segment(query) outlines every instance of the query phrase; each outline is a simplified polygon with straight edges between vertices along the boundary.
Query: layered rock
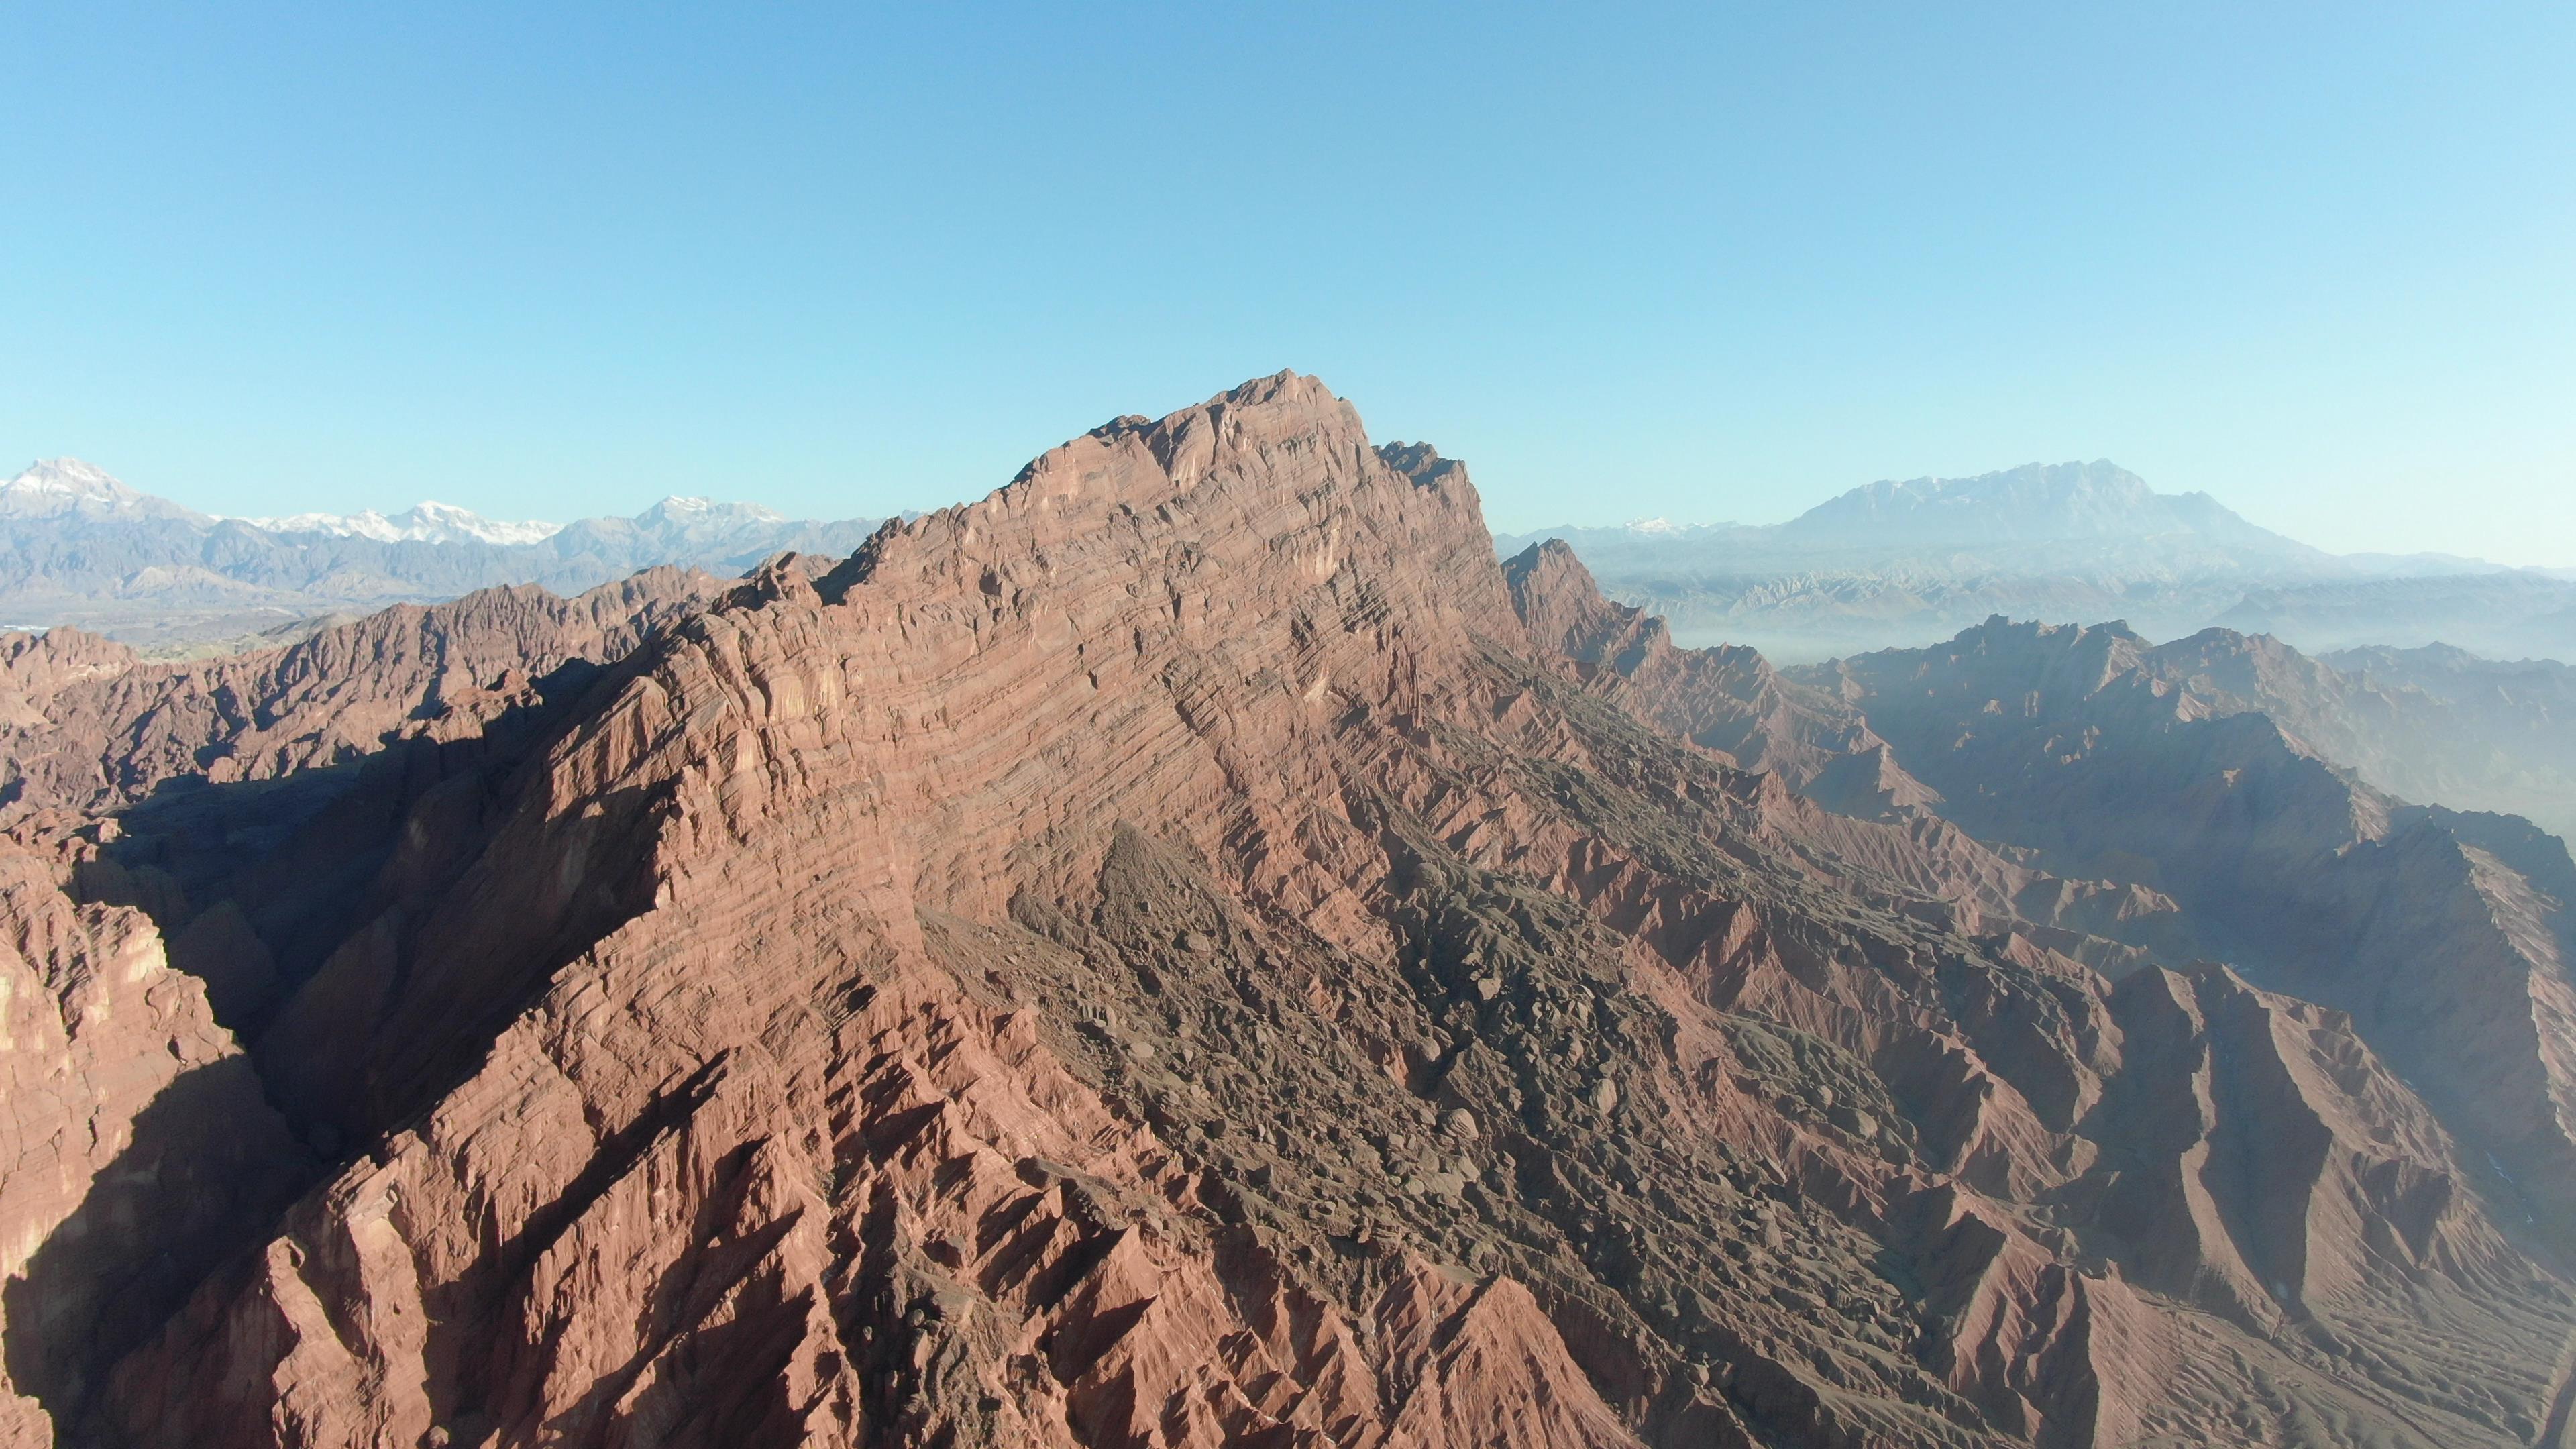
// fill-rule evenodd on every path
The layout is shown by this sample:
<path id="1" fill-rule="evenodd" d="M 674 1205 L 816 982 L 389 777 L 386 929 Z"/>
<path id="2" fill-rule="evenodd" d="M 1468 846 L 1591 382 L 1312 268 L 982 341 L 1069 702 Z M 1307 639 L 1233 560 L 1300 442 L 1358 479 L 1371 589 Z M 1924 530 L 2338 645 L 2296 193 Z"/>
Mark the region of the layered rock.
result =
<path id="1" fill-rule="evenodd" d="M 94 813 L 141 801 L 166 782 L 259 780 L 351 761 L 405 738 L 452 738 L 481 732 L 496 716 L 539 700 L 550 684 L 560 692 L 602 660 L 621 657 L 660 623 L 713 597 L 722 587 L 707 575 L 660 567 L 564 600 L 533 586 L 491 589 L 433 607 L 403 606 L 322 631 L 289 647 L 178 664 L 144 664 L 122 645 L 71 628 L 14 636 L 0 647 L 0 822 L 51 812 Z"/>
<path id="2" fill-rule="evenodd" d="M 208 782 L 179 807 L 128 808 L 79 868 L 85 891 L 146 900 L 185 961 L 229 963 L 261 1087 L 324 1164 L 317 1186 L 236 1243 L 146 1344 L 59 1348 L 112 1391 L 45 1408 L 67 1435 L 154 1444 L 1715 1444 L 2524 1443 L 2544 1425 L 2576 1303 L 2499 1223 L 2449 1131 L 2336 1015 L 2174 958 L 2174 898 L 1987 849 L 1920 799 L 1837 813 L 1690 727 L 1739 720 L 1787 772 L 1841 705 L 1734 660 L 1686 657 L 1567 577 L 1497 570 L 1464 469 L 1419 447 L 1372 448 L 1355 412 L 1313 380 L 1283 373 L 1160 420 L 1121 419 L 1046 455 L 990 499 L 888 528 L 826 572 L 787 563 L 651 630 L 573 690 L 379 748 L 328 802 L 262 834 L 246 824 L 303 775 Z"/>

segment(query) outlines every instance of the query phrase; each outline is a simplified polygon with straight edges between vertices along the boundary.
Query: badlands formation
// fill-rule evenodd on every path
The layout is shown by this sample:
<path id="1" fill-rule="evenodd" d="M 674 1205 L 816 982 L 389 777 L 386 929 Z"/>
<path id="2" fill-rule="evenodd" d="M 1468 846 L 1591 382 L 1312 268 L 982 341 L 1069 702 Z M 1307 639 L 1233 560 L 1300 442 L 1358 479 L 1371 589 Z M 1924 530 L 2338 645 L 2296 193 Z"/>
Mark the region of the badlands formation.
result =
<path id="1" fill-rule="evenodd" d="M 1939 648 L 1781 673 L 1748 650 L 1686 651 L 1548 544 L 1497 567 L 1465 468 L 1420 446 L 1372 446 L 1355 411 L 1314 380 L 1282 373 L 1157 421 L 1124 417 L 1045 455 L 987 500 L 882 528 L 849 558 L 780 557 L 736 583 L 662 569 L 567 600 L 524 588 L 377 615 L 268 654 L 163 666 L 66 629 L 0 651 L 1 1436 L 18 1444 L 174 1446 L 789 1445 L 1734 1446 L 2533 1445 L 2568 1431 L 2576 1097 L 2566 848 L 2520 820 L 2411 806 L 2336 768 L 2264 714 L 2223 706 L 2124 632 L 1990 624 Z"/>

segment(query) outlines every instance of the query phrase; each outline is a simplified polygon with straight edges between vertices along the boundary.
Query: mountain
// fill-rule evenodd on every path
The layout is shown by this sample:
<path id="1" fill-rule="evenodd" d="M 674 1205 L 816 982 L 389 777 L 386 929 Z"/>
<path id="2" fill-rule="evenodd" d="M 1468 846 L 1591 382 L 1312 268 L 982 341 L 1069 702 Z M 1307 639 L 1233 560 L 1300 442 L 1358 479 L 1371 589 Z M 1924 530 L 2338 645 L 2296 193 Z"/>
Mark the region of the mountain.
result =
<path id="1" fill-rule="evenodd" d="M 2318 551 L 2248 522 L 2204 493 L 2161 495 L 2133 473 L 2104 460 L 2090 463 L 2034 464 L 1964 479 L 1924 478 L 1867 485 L 1820 504 L 1780 527 L 1777 538 L 1792 545 L 1880 550 L 1895 542 L 1908 546 L 1961 548 L 1989 552 L 2029 543 L 2172 541 L 2187 549 L 2323 561 Z"/>
<path id="2" fill-rule="evenodd" d="M 399 514 L 307 515 L 270 519 L 216 518 L 140 493 L 88 463 L 64 459 L 39 462 L 0 487 L 0 621 L 22 628 L 70 624 L 163 652 L 235 642 L 300 620 L 370 610 L 395 602 L 431 603 L 487 587 L 526 583 L 571 593 L 651 567 L 703 568 L 734 575 L 781 551 L 848 552 L 874 531 L 874 520 L 796 521 L 755 505 L 674 496 L 631 518 L 588 518 L 564 525 L 490 520 L 447 504 L 425 503 Z"/>
<path id="3" fill-rule="evenodd" d="M 2412 725 L 2403 734 L 2338 755 L 2396 794 L 2468 808 L 2522 814 L 2569 840 L 2576 840 L 2576 668 L 2549 660 L 2491 661 L 2452 647 L 2434 645 L 2410 649 L 2378 647 L 2327 654 L 2323 661 L 2363 681 L 2367 687 L 2408 701 L 2431 700 L 2408 710 Z"/>
<path id="4" fill-rule="evenodd" d="M 2576 582 L 2531 569 L 2459 576 L 2299 583 L 2254 588 L 2213 622 L 2239 631 L 2272 633 L 2321 651 L 2448 645 L 2493 658 L 2542 658 L 2576 662 Z"/>
<path id="5" fill-rule="evenodd" d="M 279 518 L 250 518 L 243 521 L 269 532 L 286 534 L 317 533 L 343 537 L 362 537 L 384 542 L 417 541 L 448 543 L 469 541 L 505 545 L 535 543 L 556 534 L 563 525 L 533 521 L 494 521 L 468 510 L 433 501 L 426 501 L 392 517 L 370 510 L 351 515 L 308 513 Z"/>
<path id="6" fill-rule="evenodd" d="M 2060 619 L 2122 617 L 2157 638 L 2187 634 L 2214 620 L 2259 630 L 2268 626 L 2232 615 L 2254 590 L 2369 579 L 2397 594 L 2417 585 L 2439 589 L 2450 575 L 2494 573 L 2492 565 L 2435 555 L 2336 557 L 2254 525 L 2203 493 L 2161 494 L 2128 470 L 2101 462 L 2025 466 L 1969 478 L 1878 482 L 1840 495 L 1783 524 L 1679 526 L 1661 519 L 1625 528 L 1562 528 L 1496 539 L 1503 557 L 1550 536 L 1568 542 L 1614 596 L 1670 620 L 1685 642 L 1727 641 L 1757 647 L 1776 658 L 1803 662 L 1947 635 L 1991 615 Z M 2322 648 L 2341 642 L 2286 624 L 2271 631 Z"/>
<path id="7" fill-rule="evenodd" d="M 18 475 L 0 483 L 0 516 L 13 530 L 40 521 L 164 520 L 189 525 L 212 524 L 212 518 L 130 488 L 99 468 L 77 459 L 37 460 Z"/>
<path id="8" fill-rule="evenodd" d="M 2576 874 L 2565 843 L 2516 817 L 2414 806 L 2369 787 L 2211 677 L 2210 656 L 2228 654 L 2233 665 L 2303 664 L 2280 651 L 2211 636 L 2158 650 L 2123 626 L 2053 626 L 1993 620 L 1931 649 L 1883 651 L 1796 673 L 1802 681 L 1839 694 L 1944 798 L 1946 814 L 1973 834 L 2032 847 L 2052 871 L 2128 880 L 2171 896 L 2254 980 L 2351 1013 L 2363 1035 L 2448 1117 L 2451 1128 L 2500 1164 L 2501 1184 L 2538 1216 L 2576 1198 L 2576 987 L 2566 968 L 2576 956 Z M 2448 969 L 2425 969 L 2437 949 Z"/>
<path id="9" fill-rule="evenodd" d="M 2564 1423 L 2576 1294 L 2566 1271 L 2565 856 L 2521 822 L 2406 806 L 2336 773 L 2259 715 L 2216 716 L 2135 660 L 2129 633 L 1997 629 L 1936 654 L 1803 673 L 1683 647 L 1546 547 L 1497 564 L 1467 469 L 1420 445 L 1373 446 L 1355 410 L 1312 379 L 1281 373 L 1157 420 L 1119 418 L 1048 453 L 987 499 L 882 527 L 844 558 L 779 560 L 720 590 L 678 574 L 564 601 L 513 589 L 375 617 L 239 660 L 153 665 L 71 630 L 12 646 L 9 757 L 35 760 L 0 811 L 0 967 L 12 1153 L 0 1161 L 0 1420 L 33 1443 L 1243 1445 L 2527 1445 Z"/>

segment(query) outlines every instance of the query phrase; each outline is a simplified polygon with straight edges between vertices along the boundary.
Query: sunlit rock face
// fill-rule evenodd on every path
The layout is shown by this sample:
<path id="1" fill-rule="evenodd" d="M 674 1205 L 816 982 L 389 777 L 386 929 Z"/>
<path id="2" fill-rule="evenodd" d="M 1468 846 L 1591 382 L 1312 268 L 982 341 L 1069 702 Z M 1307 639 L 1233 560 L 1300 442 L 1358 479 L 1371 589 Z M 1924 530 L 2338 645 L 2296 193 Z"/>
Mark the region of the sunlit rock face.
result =
<path id="1" fill-rule="evenodd" d="M 1544 549 L 1498 568 L 1465 468 L 1419 445 L 1372 446 L 1355 411 L 1313 379 L 1282 373 L 1157 421 L 1122 418 L 1047 454 L 989 499 L 882 529 L 845 559 L 782 559 L 726 587 L 677 576 L 566 601 L 513 593 L 374 620 L 318 653 L 187 674 L 65 638 L 9 674 L 17 775 L 7 1046 L 18 1151 L 8 1159 L 7 1422 L 29 1442 L 170 1444 L 2007 1445 L 2528 1442 L 2547 1422 L 2576 1308 L 2483 1144 L 2521 1140 L 2392 1062 L 2445 1061 L 2450 1041 L 2302 991 L 2378 965 L 2318 956 L 2363 889 L 2297 849 L 2329 827 L 2395 853 L 2405 808 L 2319 786 L 2223 808 L 2201 799 L 2224 750 L 2157 756 L 2169 792 L 2313 894 L 2309 916 L 2247 953 L 2247 911 L 2162 855 L 2152 818 L 2126 856 L 2048 813 L 2086 796 L 2073 784 L 1991 804 L 2055 753 L 2014 740 L 1918 761 L 1936 734 L 1871 677 L 1785 678 L 1749 652 L 1688 652 Z M 2528 852 L 2440 824 L 2461 867 L 2390 866 L 2423 970 L 2530 987 L 2558 905 Z M 60 1305 L 105 1301 L 135 1239 L 187 1244 L 111 1329 Z M 2501 1080 L 2551 1093 L 2548 1037 L 2495 1050 Z M 118 1170 L 163 1141 L 155 1186 Z"/>

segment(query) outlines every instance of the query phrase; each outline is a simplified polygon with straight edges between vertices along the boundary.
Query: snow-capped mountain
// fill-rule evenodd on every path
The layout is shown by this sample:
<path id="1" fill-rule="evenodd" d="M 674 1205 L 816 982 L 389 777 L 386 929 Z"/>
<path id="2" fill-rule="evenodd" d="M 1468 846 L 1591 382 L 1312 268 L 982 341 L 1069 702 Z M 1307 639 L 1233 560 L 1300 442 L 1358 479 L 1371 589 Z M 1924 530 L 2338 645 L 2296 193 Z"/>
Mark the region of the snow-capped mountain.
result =
<path id="1" fill-rule="evenodd" d="M 785 515 L 757 504 L 719 501 L 703 497 L 673 495 L 664 498 L 638 515 L 639 520 L 648 518 L 667 521 L 675 525 L 733 527 L 748 523 L 766 524 L 783 521 Z"/>
<path id="2" fill-rule="evenodd" d="M 152 641 L 212 633 L 229 638 L 246 620 L 291 618 L 402 601 L 430 602 L 494 585 L 532 583 L 568 593 L 660 564 L 696 567 L 730 577 L 781 551 L 846 555 L 866 539 L 879 520 L 799 521 L 759 505 L 675 495 L 634 515 L 553 522 L 495 520 L 453 505 L 427 502 L 391 515 L 372 510 L 259 518 L 211 516 L 132 489 L 91 463 L 65 458 L 39 461 L 0 486 L 0 621 L 16 624 L 72 623 Z"/>
<path id="3" fill-rule="evenodd" d="M 0 517 L 12 520 L 46 518 L 208 520 L 206 515 L 128 487 L 99 467 L 76 458 L 38 459 L 17 475 L 0 484 Z"/>
<path id="4" fill-rule="evenodd" d="M 470 540 L 499 545 L 532 544 L 561 531 L 562 523 L 494 520 L 462 507 L 426 500 L 405 511 L 389 516 L 371 509 L 345 515 L 311 512 L 284 517 L 246 518 L 241 521 L 277 533 L 318 533 L 369 538 L 384 542 L 417 541 L 446 543 Z"/>

